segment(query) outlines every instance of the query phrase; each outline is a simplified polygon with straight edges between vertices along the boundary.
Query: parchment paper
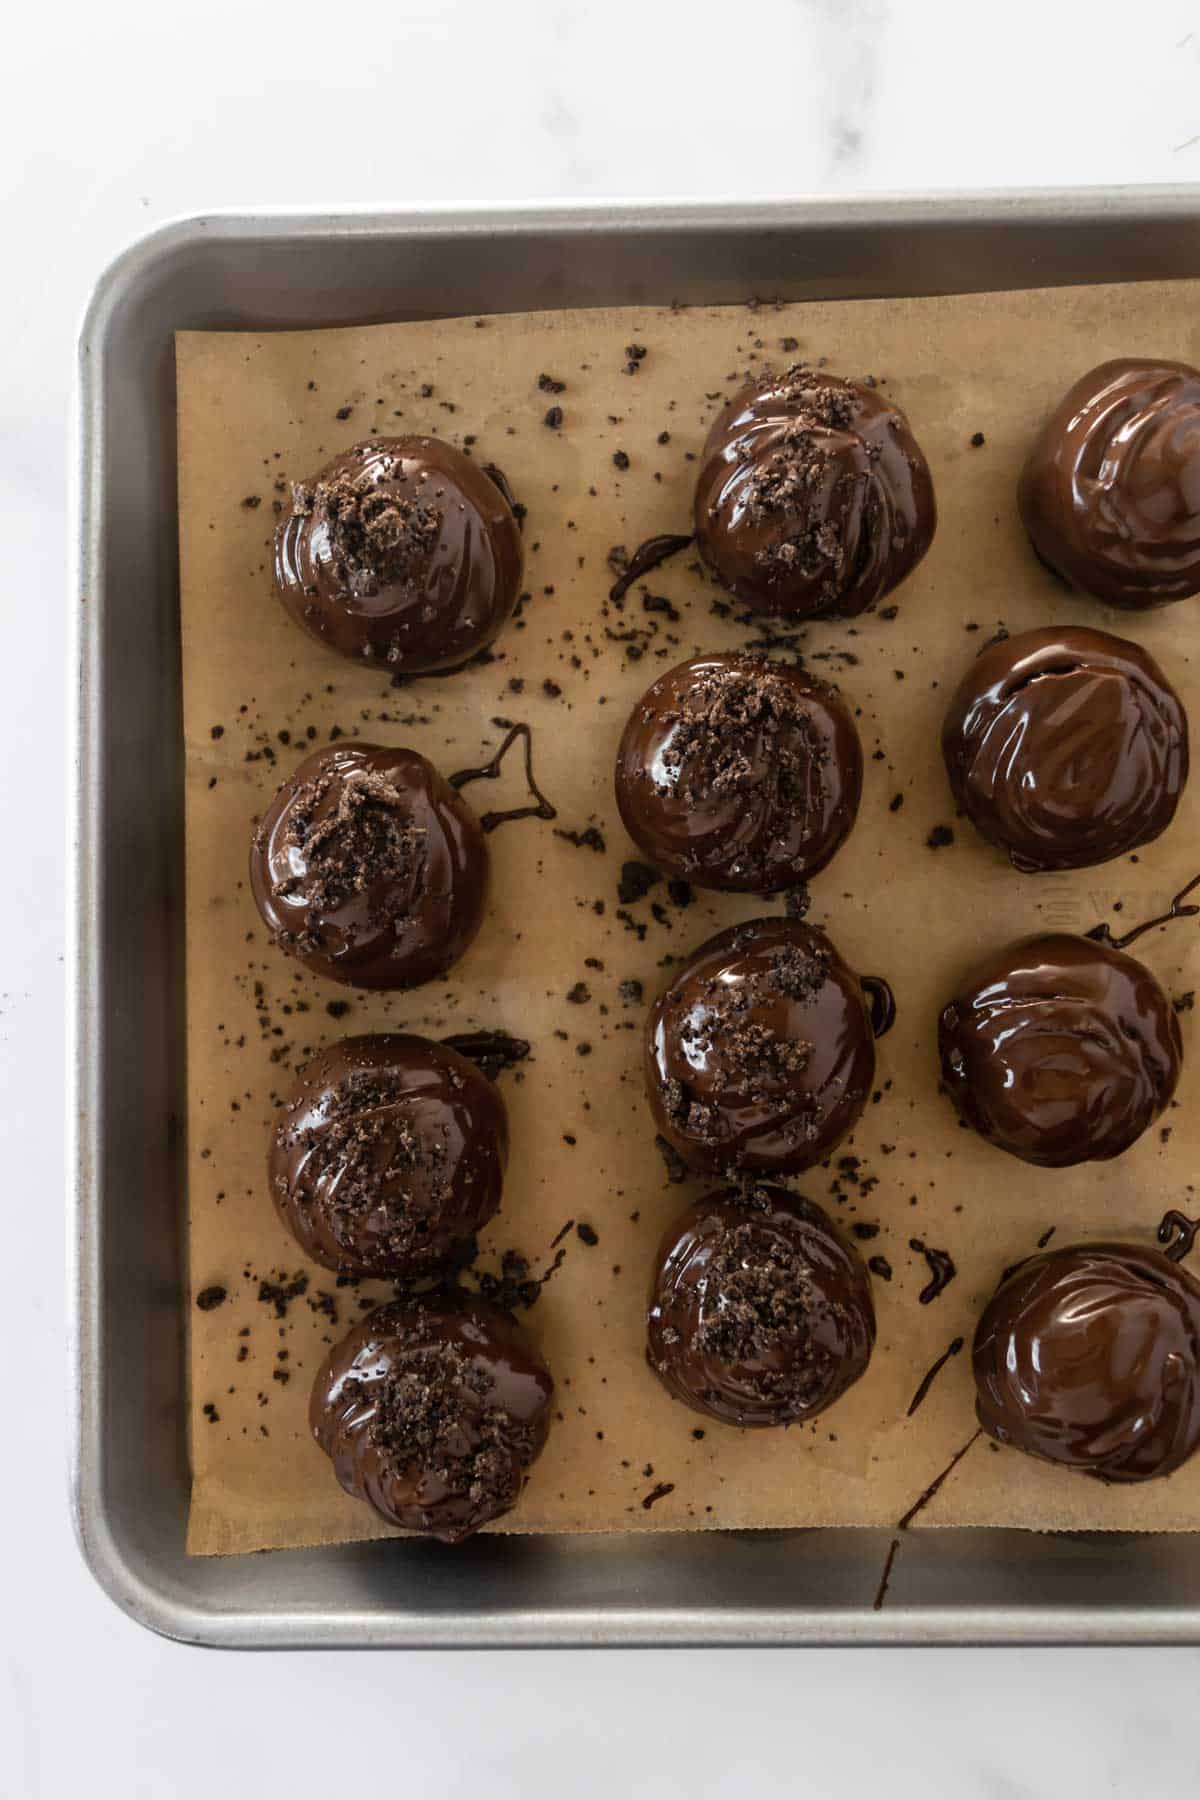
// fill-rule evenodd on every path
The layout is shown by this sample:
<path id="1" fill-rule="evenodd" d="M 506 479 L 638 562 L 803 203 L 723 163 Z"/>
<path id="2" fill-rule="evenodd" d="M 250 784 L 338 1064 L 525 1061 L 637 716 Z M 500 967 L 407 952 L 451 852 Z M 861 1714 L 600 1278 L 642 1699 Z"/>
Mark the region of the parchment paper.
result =
<path id="1" fill-rule="evenodd" d="M 1015 515 L 1015 475 L 1034 426 L 1079 372 L 1118 352 L 1200 360 L 1196 285 L 1177 283 L 967 297 L 675 311 L 644 309 L 508 316 L 278 335 L 184 334 L 177 340 L 187 813 L 190 1258 L 193 1296 L 222 1285 L 228 1297 L 209 1311 L 191 1305 L 192 1552 L 234 1552 L 386 1535 L 367 1508 L 342 1495 L 305 1425 L 309 1383 L 325 1349 L 384 1289 L 345 1289 L 305 1261 L 274 1215 L 263 1171 L 274 1103 L 308 1053 L 345 1032 L 502 1027 L 534 1042 L 522 1079 L 502 1076 L 514 1141 L 503 1211 L 485 1240 L 484 1268 L 511 1245 L 543 1269 L 567 1220 L 592 1226 L 597 1244 L 567 1233 L 564 1260 L 525 1319 L 556 1374 L 561 1415 L 508 1530 L 547 1531 L 893 1523 L 973 1430 L 969 1345 L 976 1315 L 1002 1272 L 1053 1226 L 1057 1243 L 1104 1232 L 1149 1242 L 1165 1206 L 1190 1205 L 1199 1142 L 1193 1016 L 1182 1016 L 1188 1062 L 1175 1109 L 1117 1163 L 1050 1172 L 1021 1165 L 960 1128 L 936 1085 L 935 1018 L 961 970 L 986 947 L 1042 927 L 1085 930 L 1120 904 L 1119 926 L 1157 911 L 1195 870 L 1200 779 L 1194 779 L 1170 832 L 1138 857 L 1080 873 L 1021 877 L 954 816 L 937 746 L 949 690 L 995 628 L 1085 622 L 1135 637 L 1160 658 L 1200 722 L 1200 604 L 1123 616 L 1070 596 L 1034 561 Z M 861 972 L 884 972 L 896 989 L 898 1024 L 881 1044 L 877 1098 L 845 1151 L 859 1166 L 818 1168 L 794 1184 L 850 1224 L 879 1224 L 864 1253 L 886 1257 L 894 1278 L 874 1280 L 879 1338 L 867 1376 L 813 1427 L 744 1433 L 705 1422 L 669 1399 L 643 1364 L 645 1290 L 661 1230 L 707 1183 L 669 1184 L 640 1089 L 641 1006 L 620 997 L 631 977 L 656 993 L 666 957 L 685 955 L 721 926 L 774 908 L 750 897 L 700 895 L 684 909 L 660 886 L 618 915 L 619 868 L 631 855 L 611 797 L 614 748 L 629 708 L 654 676 L 689 654 L 753 640 L 687 551 L 632 591 L 621 614 L 606 605 L 610 547 L 689 527 L 693 462 L 713 413 L 746 371 L 799 356 L 880 379 L 907 411 L 935 472 L 941 523 L 929 558 L 893 598 L 896 617 L 811 625 L 802 651 L 854 701 L 868 760 L 858 828 L 814 888 L 813 916 Z M 532 722 L 536 772 L 559 818 L 506 825 L 492 836 L 493 901 L 482 936 L 445 982 L 401 996 L 368 996 L 308 977 L 268 944 L 245 885 L 251 822 L 306 748 L 333 733 L 418 747 L 447 771 L 484 760 L 503 736 L 497 718 Z M 501 466 L 526 507 L 526 604 L 486 665 L 401 688 L 322 650 L 286 617 L 272 590 L 270 542 L 285 486 L 372 430 L 434 432 Z M 978 1442 L 923 1516 L 923 1523 L 1169 1529 L 1200 1527 L 1200 1463 L 1145 1488 L 1109 1488 Z M 1140 941 L 1137 951 L 1177 997 L 1200 984 L 1200 934 L 1184 922 Z M 912 1238 L 950 1252 L 959 1273 L 937 1300 L 918 1303 L 929 1274 Z M 904 1412 L 923 1372 L 958 1334 L 967 1339 L 911 1420 Z M 523 797 L 517 756 L 497 784 L 466 790 L 482 811 Z M 276 1305 L 260 1286 L 307 1273 L 307 1292 Z M 603 855 L 555 834 L 593 824 L 605 839 Z M 937 825 L 954 827 L 950 846 L 927 847 Z M 671 609 L 643 610 L 647 590 Z"/>

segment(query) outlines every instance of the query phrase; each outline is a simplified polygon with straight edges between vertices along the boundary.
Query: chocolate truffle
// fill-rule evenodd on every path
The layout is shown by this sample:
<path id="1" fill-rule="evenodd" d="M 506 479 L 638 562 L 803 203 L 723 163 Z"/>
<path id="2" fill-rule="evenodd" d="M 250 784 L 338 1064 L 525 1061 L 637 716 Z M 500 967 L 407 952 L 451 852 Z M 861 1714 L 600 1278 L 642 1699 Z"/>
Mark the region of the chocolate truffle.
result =
<path id="1" fill-rule="evenodd" d="M 1007 1275 L 984 1310 L 973 1342 L 977 1417 L 988 1436 L 1039 1458 L 1114 1482 L 1137 1482 L 1167 1475 L 1191 1456 L 1200 1440 L 1200 1284 L 1158 1250 L 1117 1243 L 1084 1243 L 1033 1256 Z"/>
<path id="2" fill-rule="evenodd" d="M 450 1048 L 418 1036 L 394 1034 L 347 1038 L 323 1050 L 301 1070 L 280 1111 L 269 1155 L 269 1184 L 281 1217 L 309 1258 L 342 1274 L 410 1279 L 436 1272 L 468 1253 L 474 1235 L 498 1210 L 508 1145 L 506 1113 L 499 1091 L 470 1061 Z"/>
<path id="3" fill-rule="evenodd" d="M 722 1190 L 694 1204 L 669 1229 L 660 1248 L 648 1318 L 647 1361 L 671 1394 L 695 1410 L 726 1424 L 747 1427 L 783 1426 L 818 1416 L 865 1372 L 875 1339 L 875 1318 L 868 1276 L 859 1255 L 841 1240 L 821 1208 L 779 1187 L 759 1186 L 746 1192 Z"/>
<path id="4" fill-rule="evenodd" d="M 997 642 L 979 656 L 959 686 L 942 727 L 942 750 L 955 800 L 985 839 L 1008 852 L 1012 864 L 1022 872 L 1088 867 L 1126 853 L 1162 834 L 1173 818 L 1188 773 L 1188 728 L 1184 707 L 1156 661 L 1137 644 L 1096 630 L 1069 627 L 1036 630 Z"/>
<path id="5" fill-rule="evenodd" d="M 452 1292 L 425 1299 L 392 1302 L 375 1309 L 335 1347 L 316 1376 L 310 1406 L 310 1423 L 318 1445 L 331 1457 L 338 1480 L 349 1495 L 366 1500 L 387 1523 L 455 1544 L 511 1510 L 518 1500 L 527 1472 L 545 1446 L 554 1380 L 516 1321 L 490 1302 Z"/>
<path id="6" fill-rule="evenodd" d="M 796 666 L 749 655 L 713 654 L 689 660 L 661 676 L 635 706 L 622 736 L 616 764 L 616 796 L 622 820 L 641 852 L 663 872 L 711 888 L 772 892 L 800 885 L 827 864 L 854 825 L 862 787 L 862 751 L 851 713 L 836 691 Z"/>
<path id="7" fill-rule="evenodd" d="M 522 575 L 521 535 L 509 500 L 487 473 L 455 447 L 430 437 L 373 438 L 338 455 L 310 481 L 294 483 L 290 511 L 281 519 L 275 538 L 275 580 L 288 613 L 315 636 L 337 652 L 407 676 L 454 670 L 491 643 L 514 610 Z"/>
<path id="8" fill-rule="evenodd" d="M 1028 455 L 1017 489 L 1021 519 L 1039 557 L 1059 576 L 1085 594 L 1116 607 L 1143 610 L 1200 593 L 1200 370 L 1168 360 L 1123 358 L 1105 362 L 1078 380 L 1047 420 Z"/>
<path id="9" fill-rule="evenodd" d="M 781 376 L 769 372 L 736 394 L 714 422 L 703 452 L 693 506 L 697 545 L 720 582 L 742 602 L 760 612 L 794 619 L 857 615 L 870 608 L 908 576 L 928 550 L 937 522 L 930 470 L 903 414 L 878 388 L 797 364 Z"/>
<path id="10" fill-rule="evenodd" d="M 1054 1168 L 1122 1154 L 1163 1111 L 1175 1090 L 1181 1067 L 1181 1038 L 1175 1011 L 1159 983 L 1143 964 L 1106 944 L 1069 933 L 1032 937 L 993 953 L 971 972 L 940 1016 L 939 1041 L 943 1082 L 963 1118 L 991 1143 L 1028 1162 Z"/>
<path id="11" fill-rule="evenodd" d="M 891 1001 L 885 983 L 853 974 L 822 930 L 793 919 L 772 916 L 729 928 L 712 938 L 676 971 L 671 985 L 649 1013 L 644 1060 L 648 1095 L 657 1130 L 690 1166 L 702 1172 L 737 1171 L 778 1176 L 807 1168 L 825 1158 L 855 1125 L 869 1094 L 875 1072 L 875 1036 L 890 1020 L 873 1025 L 871 1008 Z"/>
<path id="12" fill-rule="evenodd" d="M 413 750 L 341 743 L 312 753 L 282 786 L 254 834 L 250 862 L 251 887 L 256 904 L 277 945 L 322 976 L 364 988 L 407 988 L 442 975 L 469 945 L 482 919 L 487 881 L 487 853 L 480 825 L 471 809 L 426 758 Z"/>

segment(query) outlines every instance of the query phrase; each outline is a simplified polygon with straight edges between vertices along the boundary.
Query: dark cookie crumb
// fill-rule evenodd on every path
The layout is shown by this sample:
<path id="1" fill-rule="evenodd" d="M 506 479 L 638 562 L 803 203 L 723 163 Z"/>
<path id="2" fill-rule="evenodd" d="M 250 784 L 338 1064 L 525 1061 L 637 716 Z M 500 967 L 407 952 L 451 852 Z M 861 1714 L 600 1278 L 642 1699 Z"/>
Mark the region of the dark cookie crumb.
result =
<path id="1" fill-rule="evenodd" d="M 672 1184 L 682 1183 L 687 1177 L 687 1168 L 682 1159 L 669 1141 L 660 1134 L 656 1134 L 655 1143 L 664 1161 L 668 1181 Z"/>
<path id="2" fill-rule="evenodd" d="M 618 899 L 622 905 L 628 905 L 644 897 L 662 878 L 659 872 L 647 864 L 636 860 L 628 860 L 622 864 L 618 890 Z"/>
<path id="3" fill-rule="evenodd" d="M 277 1318 L 282 1319 L 286 1317 L 291 1302 L 305 1294 L 308 1287 L 308 1274 L 302 1271 L 291 1277 L 281 1274 L 277 1279 L 265 1278 L 260 1279 L 257 1297 L 261 1303 L 272 1306 Z"/>
<path id="4" fill-rule="evenodd" d="M 223 1286 L 215 1284 L 207 1287 L 200 1291 L 196 1298 L 196 1304 L 199 1310 L 206 1312 L 213 1310 L 223 1304 L 227 1297 L 227 1289 Z"/>
<path id="5" fill-rule="evenodd" d="M 554 827 L 554 835 L 578 848 L 587 848 L 599 853 L 606 852 L 606 842 L 599 828 L 595 826 L 589 826 L 582 831 Z"/>

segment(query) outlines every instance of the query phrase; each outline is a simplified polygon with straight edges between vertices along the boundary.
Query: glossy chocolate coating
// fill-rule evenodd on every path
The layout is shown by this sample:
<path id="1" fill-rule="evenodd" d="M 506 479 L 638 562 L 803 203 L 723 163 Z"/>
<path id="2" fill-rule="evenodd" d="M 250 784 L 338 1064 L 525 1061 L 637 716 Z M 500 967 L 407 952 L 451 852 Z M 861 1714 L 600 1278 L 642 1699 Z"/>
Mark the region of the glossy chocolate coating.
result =
<path id="1" fill-rule="evenodd" d="M 1124 1152 L 1165 1109 L 1179 1080 L 1182 1050 L 1178 1021 L 1166 993 L 1144 964 L 1104 944 L 1069 933 L 1032 937 L 993 953 L 970 973 L 940 1017 L 939 1040 L 943 1081 L 963 1118 L 993 1144 L 1029 1162 L 1052 1168 L 1112 1158 Z"/>
<path id="2" fill-rule="evenodd" d="M 492 642 L 514 610 L 522 575 L 522 550 L 517 520 L 501 488 L 464 453 L 434 437 L 370 438 L 335 457 L 312 481 L 294 484 L 291 508 L 276 528 L 275 583 L 289 613 L 312 634 L 339 653 L 407 675 L 452 671 Z"/>
<path id="3" fill-rule="evenodd" d="M 410 1279 L 439 1271 L 467 1253 L 474 1235 L 498 1210 L 508 1145 L 506 1112 L 499 1090 L 471 1062 L 450 1048 L 418 1036 L 393 1034 L 347 1038 L 322 1050 L 300 1072 L 278 1115 L 269 1156 L 269 1185 L 281 1216 L 309 1258 L 342 1274 Z"/>
<path id="4" fill-rule="evenodd" d="M 486 1301 L 456 1292 L 387 1304 L 375 1309 L 334 1348 L 315 1378 L 309 1420 L 317 1443 L 331 1457 L 339 1483 L 353 1497 L 366 1500 L 388 1524 L 454 1544 L 511 1510 L 548 1435 L 554 1381 L 537 1352 L 511 1316 Z"/>
<path id="5" fill-rule="evenodd" d="M 804 1169 L 823 1159 L 854 1126 L 870 1093 L 875 1067 L 874 1033 L 862 985 L 821 930 L 796 920 L 774 916 L 729 928 L 709 940 L 678 971 L 647 1019 L 645 1057 L 647 1091 L 657 1130 L 690 1166 L 702 1172 L 738 1171 L 779 1175 Z"/>
<path id="6" fill-rule="evenodd" d="M 1191 1456 L 1200 1440 L 1200 1283 L 1156 1249 L 1116 1243 L 1087 1243 L 1032 1256 L 1004 1279 L 980 1318 L 973 1349 L 979 1423 L 992 1438 L 1035 1456 L 1115 1482 L 1137 1482 L 1167 1475 Z"/>
<path id="7" fill-rule="evenodd" d="M 1096 367 L 1077 381 L 1045 423 L 1029 453 L 1017 487 L 1020 515 L 1036 552 L 1050 568 L 1081 592 L 1114 606 L 1143 610 L 1200 593 L 1200 371 L 1180 362 L 1118 358 Z"/>
<path id="8" fill-rule="evenodd" d="M 851 713 L 835 690 L 795 666 L 746 655 L 714 654 L 691 659 L 659 677 L 633 709 L 621 740 L 616 764 L 616 795 L 622 821 L 644 855 L 664 873 L 717 889 L 772 892 L 800 885 L 827 864 L 854 825 L 862 787 L 862 751 Z"/>
<path id="9" fill-rule="evenodd" d="M 671 1394 L 698 1412 L 734 1426 L 769 1427 L 815 1418 L 865 1372 L 875 1340 L 875 1319 L 869 1279 L 859 1254 L 841 1240 L 822 1209 L 782 1188 L 760 1186 L 746 1193 L 724 1189 L 696 1203 L 671 1225 L 660 1247 L 648 1317 L 647 1361 Z"/>
<path id="10" fill-rule="evenodd" d="M 1184 707 L 1160 667 L 1138 644 L 1096 630 L 1067 627 L 1032 631 L 995 643 L 979 656 L 958 687 L 943 725 L 942 750 L 955 800 L 986 840 L 1007 851 L 1014 866 L 1023 872 L 1088 867 L 1119 856 L 1159 836 L 1172 820 L 1188 774 L 1188 727 Z"/>
<path id="11" fill-rule="evenodd" d="M 772 615 L 799 618 L 858 615 L 874 605 L 908 576 L 927 551 L 936 527 L 936 507 L 929 468 L 903 413 L 877 388 L 798 365 L 782 375 L 768 374 L 737 393 L 714 422 L 702 454 L 694 505 L 695 536 L 701 552 L 723 586 L 749 607 Z"/>
<path id="12" fill-rule="evenodd" d="M 310 754 L 281 788 L 255 832 L 249 861 L 253 897 L 277 945 L 319 974 L 363 988 L 405 988 L 441 976 L 465 950 L 482 922 L 488 866 L 484 836 L 472 810 L 430 763 L 417 752 L 354 743 L 332 746 Z"/>

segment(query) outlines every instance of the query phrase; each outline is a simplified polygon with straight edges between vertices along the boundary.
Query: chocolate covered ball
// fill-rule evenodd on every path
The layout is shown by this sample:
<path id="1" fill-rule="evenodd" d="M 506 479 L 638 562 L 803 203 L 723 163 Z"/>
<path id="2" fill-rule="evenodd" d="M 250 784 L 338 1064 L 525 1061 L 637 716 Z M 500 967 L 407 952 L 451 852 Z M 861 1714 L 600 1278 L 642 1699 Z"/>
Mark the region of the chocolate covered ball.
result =
<path id="1" fill-rule="evenodd" d="M 1169 1104 L 1180 1074 L 1182 1051 L 1179 1024 L 1168 996 L 1145 965 L 1106 944 L 1070 933 L 1033 936 L 993 953 L 970 972 L 940 1016 L 939 1041 L 943 1082 L 964 1120 L 990 1142 L 1027 1162 L 1055 1168 L 1116 1157 L 1129 1148 Z"/>
<path id="2" fill-rule="evenodd" d="M 468 1254 L 475 1234 L 498 1210 L 508 1147 L 507 1117 L 499 1089 L 469 1061 L 451 1048 L 414 1035 L 389 1034 L 347 1038 L 324 1049 L 302 1069 L 280 1109 L 269 1155 L 269 1181 L 277 1209 L 307 1256 L 340 1274 L 410 1279 L 438 1272 Z"/>
<path id="3" fill-rule="evenodd" d="M 875 1339 L 875 1319 L 868 1275 L 856 1251 L 844 1243 L 821 1208 L 779 1187 L 759 1186 L 748 1191 L 722 1190 L 694 1204 L 669 1228 L 660 1248 L 648 1318 L 647 1361 L 671 1394 L 695 1410 L 723 1423 L 745 1427 L 781 1426 L 817 1417 L 865 1372 Z"/>
<path id="4" fill-rule="evenodd" d="M 514 610 L 523 572 L 519 527 L 508 499 L 487 473 L 459 450 L 433 437 L 370 438 L 335 457 L 310 481 L 293 484 L 291 507 L 278 524 L 275 542 L 275 583 L 289 613 L 313 635 L 339 653 L 406 676 L 456 669 L 491 643 Z"/>
<path id="5" fill-rule="evenodd" d="M 862 787 L 862 751 L 851 713 L 837 691 L 795 666 L 749 655 L 713 654 L 691 659 L 659 677 L 633 709 L 621 740 L 616 764 L 616 796 L 622 820 L 641 852 L 664 873 L 717 889 L 771 892 L 799 886 L 828 863 L 855 823 Z"/>
<path id="6" fill-rule="evenodd" d="M 333 1349 L 315 1378 L 309 1418 L 316 1441 L 332 1460 L 339 1483 L 353 1497 L 367 1501 L 388 1524 L 455 1544 L 515 1507 L 529 1469 L 543 1449 L 549 1430 L 553 1380 L 539 1355 L 512 1317 L 487 1301 L 452 1292 L 425 1299 L 392 1302 L 375 1309 Z"/>
<path id="7" fill-rule="evenodd" d="M 796 920 L 775 916 L 728 928 L 711 939 L 675 972 L 670 986 L 651 1010 L 646 1027 L 645 1063 L 648 1098 L 657 1129 L 688 1165 L 700 1171 L 782 1175 L 810 1167 L 827 1156 L 856 1124 L 871 1090 L 875 1067 L 875 1036 L 890 1020 L 872 1020 L 872 1007 L 886 1006 L 891 996 L 878 978 L 859 980 L 821 930 Z"/>
<path id="8" fill-rule="evenodd" d="M 1200 371 L 1184 363 L 1157 359 L 1120 358 L 1101 364 L 1079 379 L 1048 418 L 1031 449 L 1019 481 L 1018 502 L 1022 520 L 1037 554 L 1055 573 L 1084 594 L 1117 607 L 1141 610 L 1200 594 Z"/>
<path id="9" fill-rule="evenodd" d="M 312 753 L 281 788 L 255 832 L 249 863 L 253 896 L 275 943 L 320 975 L 362 988 L 406 988 L 443 975 L 469 945 L 481 922 L 487 886 L 487 854 L 482 830 L 472 810 L 426 758 L 413 750 L 341 743 Z"/>
<path id="10" fill-rule="evenodd" d="M 951 703 L 942 731 L 942 750 L 955 800 L 983 837 L 1008 853 L 1013 866 L 1025 872 L 1095 866 L 1159 837 L 1172 820 L 1188 774 L 1188 721 L 1182 703 L 1158 663 L 1138 645 L 1099 631 L 1072 627 L 1035 630 L 1002 640 L 983 651 L 963 679 Z"/>
<path id="11" fill-rule="evenodd" d="M 975 1336 L 973 1353 L 979 1423 L 992 1439 L 1061 1466 L 1081 1470 L 1111 1482 L 1139 1482 L 1167 1475 L 1191 1456 L 1200 1441 L 1200 1283 L 1156 1249 L 1117 1243 L 1084 1243 L 1033 1256 L 1007 1275 L 984 1310 Z"/>
<path id="12" fill-rule="evenodd" d="M 869 609 L 907 577 L 928 550 L 937 522 L 930 470 L 903 413 L 878 388 L 797 364 L 782 375 L 767 373 L 734 396 L 715 421 L 702 454 L 694 505 L 695 534 L 703 557 L 724 587 L 756 611 L 795 619 L 857 615 Z"/>

